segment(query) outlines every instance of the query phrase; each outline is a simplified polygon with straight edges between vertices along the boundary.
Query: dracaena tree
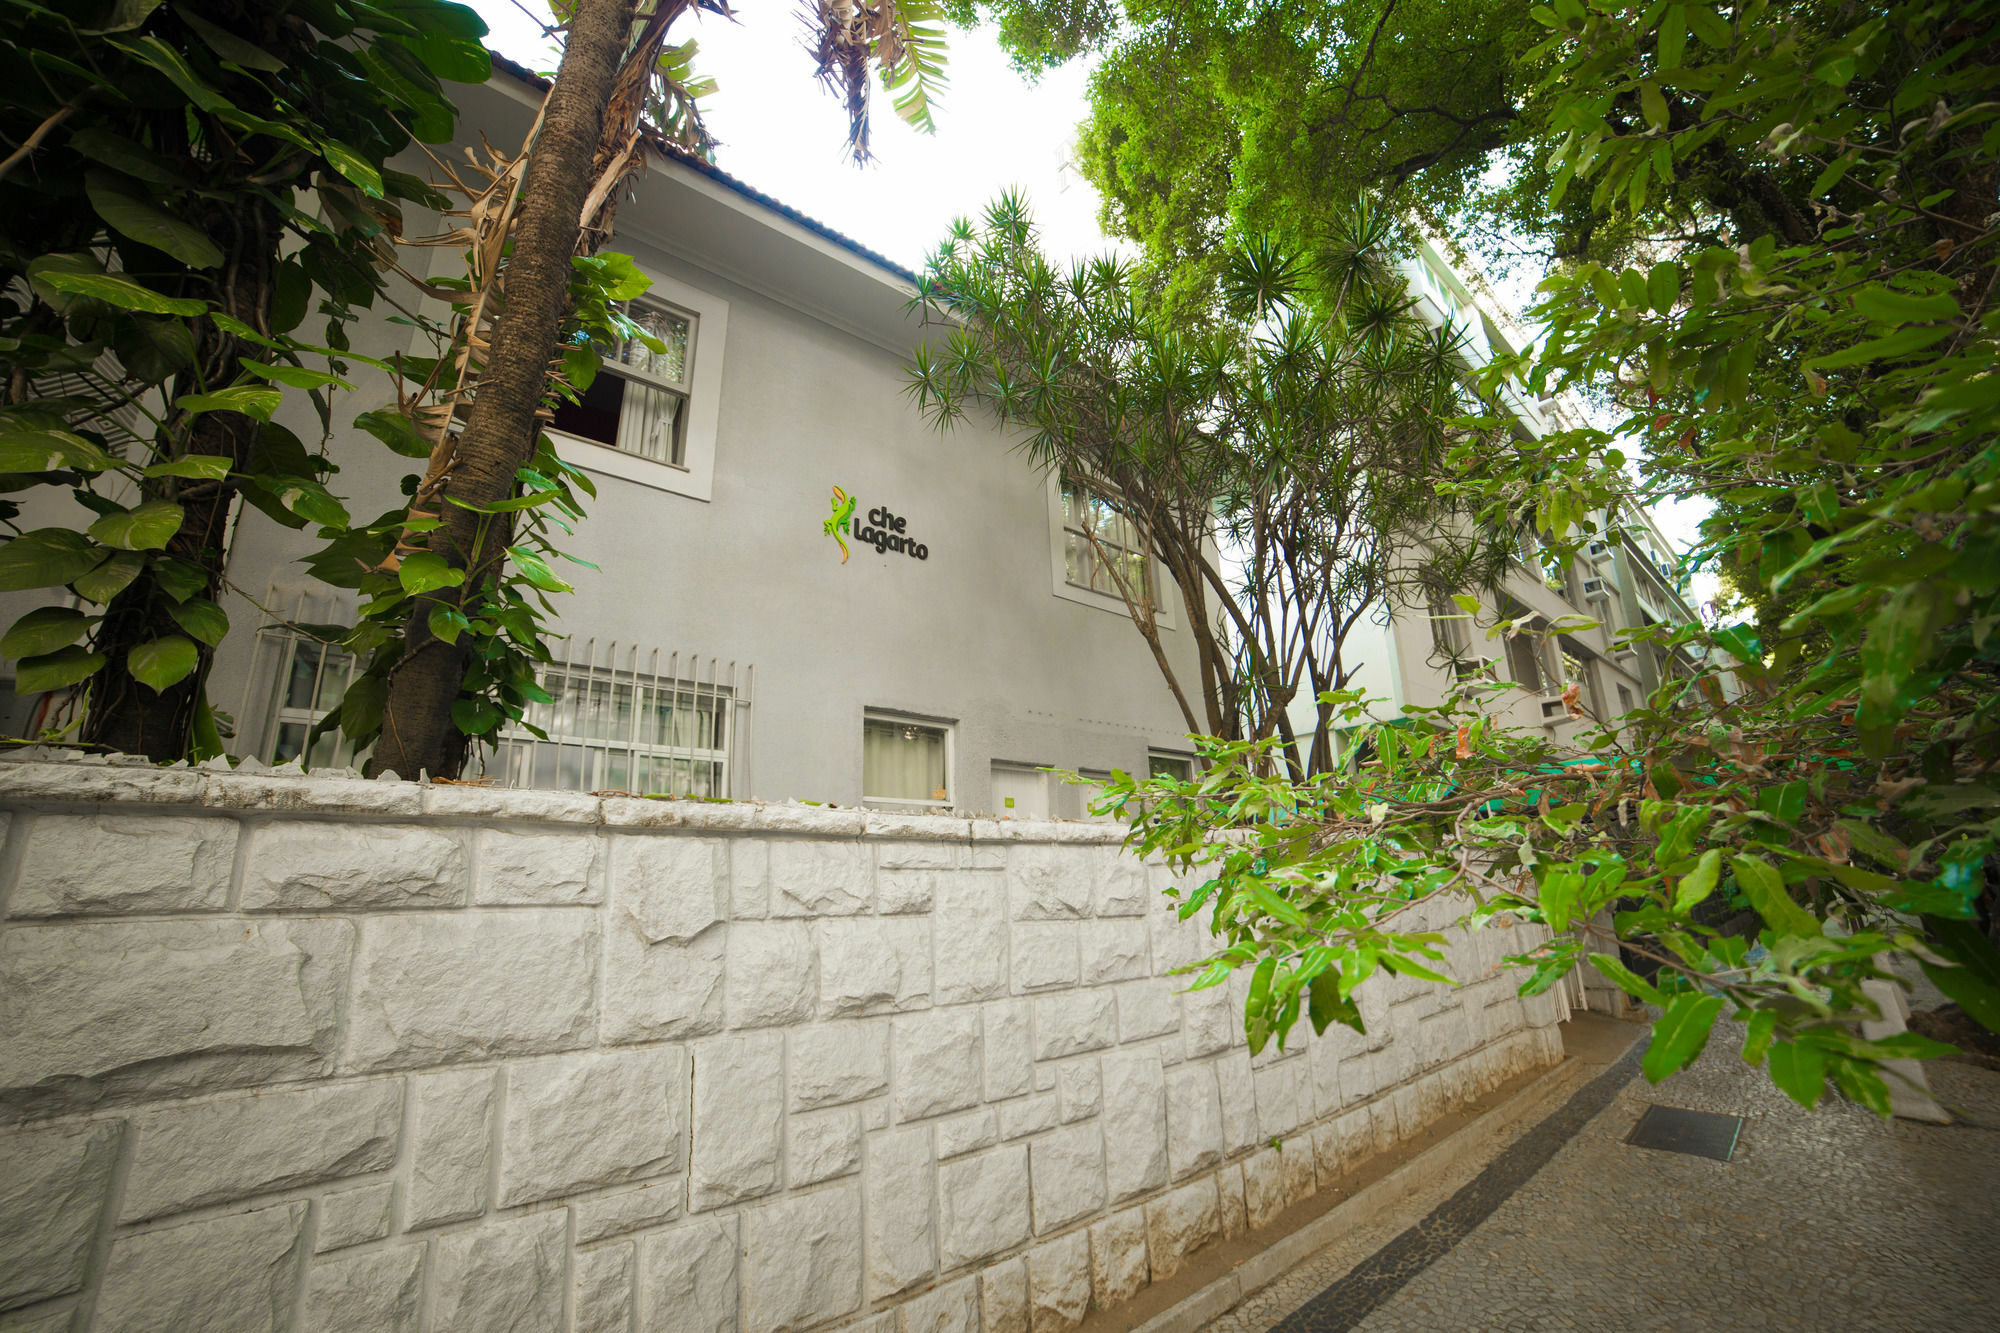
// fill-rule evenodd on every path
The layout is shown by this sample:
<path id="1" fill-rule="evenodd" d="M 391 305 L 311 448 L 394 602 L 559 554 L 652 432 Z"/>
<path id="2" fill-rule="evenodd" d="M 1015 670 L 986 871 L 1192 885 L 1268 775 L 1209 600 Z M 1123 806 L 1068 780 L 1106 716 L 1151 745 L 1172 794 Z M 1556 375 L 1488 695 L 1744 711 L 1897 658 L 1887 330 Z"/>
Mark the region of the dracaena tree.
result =
<path id="1" fill-rule="evenodd" d="M 940 426 L 977 413 L 1014 432 L 1030 460 L 1079 496 L 1090 553 L 1147 643 L 1190 731 L 1233 740 L 1276 739 L 1269 756 L 1297 777 L 1333 763 L 1336 710 L 1318 698 L 1346 686 L 1357 665 L 1347 641 L 1359 618 L 1428 598 L 1436 588 L 1485 586 L 1501 575 L 1507 546 L 1483 535 L 1469 506 L 1438 495 L 1448 453 L 1468 434 L 1479 403 L 1465 382 L 1458 330 L 1428 328 L 1413 316 L 1394 263 L 1396 232 L 1387 214 L 1363 201 L 1336 216 L 1310 246 L 1248 239 L 1219 256 L 1218 300 L 1196 320 L 1173 312 L 1120 261 L 1107 258 L 1058 270 L 1039 249 L 1027 205 L 1011 194 L 992 204 L 978 227 L 961 221 L 921 274 L 916 301 L 944 332 L 917 352 L 909 385 L 917 402 Z M 1195 655 L 1193 674 L 1175 661 L 1159 631 L 1162 599 L 1173 599 Z M 1108 550 L 1097 516 L 1117 516 L 1132 538 Z"/>

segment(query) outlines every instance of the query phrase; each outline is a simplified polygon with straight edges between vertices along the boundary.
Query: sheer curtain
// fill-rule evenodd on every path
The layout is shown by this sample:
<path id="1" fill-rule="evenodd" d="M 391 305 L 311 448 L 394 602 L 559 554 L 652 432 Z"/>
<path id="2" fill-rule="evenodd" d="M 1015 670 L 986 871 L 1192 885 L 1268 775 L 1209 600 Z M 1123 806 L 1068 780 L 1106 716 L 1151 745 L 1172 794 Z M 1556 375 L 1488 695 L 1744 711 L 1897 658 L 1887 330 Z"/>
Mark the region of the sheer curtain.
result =
<path id="1" fill-rule="evenodd" d="M 864 724 L 864 796 L 872 800 L 942 802 L 947 785 L 945 773 L 945 733 L 939 728 L 869 718 Z"/>

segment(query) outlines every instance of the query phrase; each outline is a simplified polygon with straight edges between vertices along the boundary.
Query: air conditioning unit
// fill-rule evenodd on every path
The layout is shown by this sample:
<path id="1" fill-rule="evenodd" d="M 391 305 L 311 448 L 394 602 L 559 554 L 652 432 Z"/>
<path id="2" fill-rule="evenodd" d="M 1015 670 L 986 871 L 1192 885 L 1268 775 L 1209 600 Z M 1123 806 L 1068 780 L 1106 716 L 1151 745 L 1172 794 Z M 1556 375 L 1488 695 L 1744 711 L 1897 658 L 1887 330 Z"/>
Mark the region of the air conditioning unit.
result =
<path id="1" fill-rule="evenodd" d="M 1586 558 L 1594 564 L 1600 564 L 1610 560 L 1614 554 L 1611 544 L 1598 540 L 1593 540 L 1587 544 L 1585 552 Z"/>
<path id="2" fill-rule="evenodd" d="M 1587 578 L 1582 581 L 1582 595 L 1587 599 L 1603 598 L 1608 599 L 1612 594 L 1611 584 L 1605 578 L 1598 578 Z"/>

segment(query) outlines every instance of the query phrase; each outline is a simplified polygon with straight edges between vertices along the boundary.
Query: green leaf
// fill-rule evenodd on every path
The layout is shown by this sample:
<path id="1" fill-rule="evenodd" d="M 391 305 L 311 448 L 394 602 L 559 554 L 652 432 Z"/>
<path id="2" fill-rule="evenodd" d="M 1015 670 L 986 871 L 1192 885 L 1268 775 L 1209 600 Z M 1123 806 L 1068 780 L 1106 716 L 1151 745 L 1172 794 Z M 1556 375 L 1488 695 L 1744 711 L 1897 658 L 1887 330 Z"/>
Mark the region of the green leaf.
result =
<path id="1" fill-rule="evenodd" d="M 117 466 L 117 460 L 89 441 L 71 432 L 52 429 L 17 429 L 0 430 L 0 473 L 34 473 L 64 470 L 101 472 Z"/>
<path id="2" fill-rule="evenodd" d="M 427 458 L 432 450 L 431 441 L 420 432 L 413 422 L 393 408 L 385 407 L 358 414 L 354 419 L 354 425 L 372 435 L 402 457 Z"/>
<path id="3" fill-rule="evenodd" d="M 1729 862 L 1739 884 L 1755 909 L 1771 929 L 1781 935 L 1816 936 L 1822 933 L 1821 921 L 1797 904 L 1789 894 L 1777 869 L 1756 856 L 1736 855 Z"/>
<path id="4" fill-rule="evenodd" d="M 187 412 L 222 411 L 238 412 L 268 422 L 282 401 L 281 390 L 252 385 L 236 385 L 203 394 L 187 395 L 176 400 L 175 406 Z"/>
<path id="5" fill-rule="evenodd" d="M 1926 323 L 1956 319 L 1962 313 L 1957 301 L 1948 294 L 1918 295 L 1895 290 L 1879 285 L 1869 285 L 1856 294 L 1853 299 L 1854 310 L 1871 320 L 1887 324 Z"/>
<path id="6" fill-rule="evenodd" d="M 69 581 L 80 596 L 94 603 L 105 604 L 132 582 L 145 566 L 145 558 L 130 552 L 119 551 L 112 553 L 92 570 Z"/>
<path id="7" fill-rule="evenodd" d="M 90 525 L 87 530 L 90 536 L 108 546 L 127 551 L 153 550 L 162 549 L 180 529 L 186 515 L 179 504 L 165 500 L 150 500 L 130 509 L 106 515 Z"/>
<path id="8" fill-rule="evenodd" d="M 1954 328 L 1949 325 L 1930 325 L 1906 329 L 1882 338 L 1865 341 L 1844 351 L 1813 358 L 1803 363 L 1807 369 L 1825 370 L 1865 364 L 1878 360 L 1903 357 L 1924 349 L 1952 335 Z"/>
<path id="9" fill-rule="evenodd" d="M 203 314 L 208 308 L 206 302 L 194 299 L 168 297 L 123 276 L 97 273 L 42 271 L 34 274 L 35 285 L 55 291 L 96 300 L 120 308 L 145 313 L 191 317 Z"/>
<path id="10" fill-rule="evenodd" d="M 114 179 L 102 172 L 86 173 L 86 192 L 97 215 L 111 228 L 137 242 L 152 247 L 195 269 L 219 268 L 225 257 L 222 249 L 199 228 L 144 201 L 116 190 Z"/>
<path id="11" fill-rule="evenodd" d="M 202 643 L 212 647 L 219 645 L 227 633 L 229 623 L 226 613 L 213 601 L 203 598 L 195 598 L 167 606 L 168 613 L 180 627 Z"/>
<path id="12" fill-rule="evenodd" d="M 486 698 L 462 698 L 452 703 L 451 714 L 454 726 L 463 734 L 469 736 L 485 735 L 499 725 L 503 718 L 501 710 Z"/>
<path id="13" fill-rule="evenodd" d="M 357 151 L 338 140 L 322 140 L 320 147 L 329 163 L 343 176 L 370 197 L 379 198 L 383 196 L 383 181 L 379 170 Z"/>
<path id="14" fill-rule="evenodd" d="M 233 460 L 227 456 L 190 454 L 165 462 L 152 465 L 144 469 L 143 475 L 148 478 L 174 477 L 205 480 L 221 480 L 229 474 Z"/>
<path id="15" fill-rule="evenodd" d="M 1801 1042 L 1788 1040 L 1779 1042 L 1770 1049 L 1768 1060 L 1770 1073 L 1774 1084 L 1800 1105 L 1810 1110 L 1824 1090 L 1825 1073 L 1825 1053 L 1820 1047 Z"/>
<path id="16" fill-rule="evenodd" d="M 1603 953 L 1590 953 L 1587 958 L 1599 972 L 1628 994 L 1645 1003 L 1663 1007 L 1667 1002 L 1663 994 L 1654 986 L 1636 975 L 1616 956 Z"/>
<path id="17" fill-rule="evenodd" d="M 461 633 L 471 628 L 470 621 L 460 609 L 447 603 L 439 603 L 432 606 L 428 614 L 427 623 L 431 633 L 445 644 L 454 644 Z"/>
<path id="18" fill-rule="evenodd" d="M 61 607 L 43 607 L 29 612 L 18 620 L 0 639 L 0 655 L 18 659 L 50 653 L 74 643 L 88 631 L 91 619 L 77 609 Z"/>
<path id="19" fill-rule="evenodd" d="M 1702 855 L 1694 870 L 1682 877 L 1677 885 L 1672 909 L 1675 916 L 1683 916 L 1711 895 L 1719 879 L 1722 852 L 1718 849 L 1711 849 Z"/>
<path id="20" fill-rule="evenodd" d="M 1657 49 L 1658 66 L 1663 71 L 1678 70 L 1683 63 L 1687 33 L 1687 17 L 1685 7 L 1679 3 L 1668 6 L 1660 24 Z"/>
<path id="21" fill-rule="evenodd" d="M 389 38 L 409 48 L 432 73 L 441 79 L 457 82 L 478 84 L 485 82 L 492 77 L 490 53 L 479 42 L 433 33 L 418 38 L 396 37 Z"/>
<path id="22" fill-rule="evenodd" d="M 1677 264 L 1663 261 L 1654 265 L 1648 273 L 1647 282 L 1648 295 L 1654 312 L 1663 317 L 1670 315 L 1679 296 L 1682 278 L 1682 270 Z"/>
<path id="23" fill-rule="evenodd" d="M 1550 928 L 1558 932 L 1567 930 L 1583 883 L 1583 873 L 1574 867 L 1560 866 L 1550 868 L 1545 875 L 1538 894 L 1538 901 L 1544 918 Z"/>
<path id="24" fill-rule="evenodd" d="M 232 110 L 234 105 L 228 98 L 201 79 L 180 53 L 158 36 L 149 34 L 129 43 L 121 42 L 112 43 L 158 70 L 172 82 L 201 110 L 214 113 Z"/>
<path id="25" fill-rule="evenodd" d="M 1649 1082 L 1658 1084 L 1698 1056 L 1704 1047 L 1711 1029 L 1723 1006 L 1722 998 L 1695 992 L 1685 992 L 1672 997 L 1660 1019 L 1654 1023 L 1652 1041 L 1642 1061 L 1642 1071 Z"/>
<path id="26" fill-rule="evenodd" d="M 204 18 L 188 6 L 176 5 L 176 12 L 202 39 L 219 58 L 247 70 L 281 73 L 285 68 L 284 63 L 263 48 L 220 27 Z"/>
<path id="27" fill-rule="evenodd" d="M 539 554 L 526 546 L 515 545 L 507 548 L 510 557 L 525 579 L 536 588 L 553 592 L 566 592 L 572 590 L 569 585 L 555 577 Z"/>
<path id="28" fill-rule="evenodd" d="M 246 360 L 239 363 L 252 374 L 269 381 L 287 386 L 307 389 L 334 386 L 344 389 L 352 389 L 355 385 L 335 374 L 291 365 L 269 364 Z"/>
<path id="29" fill-rule="evenodd" d="M 106 552 L 79 534 L 66 529 L 44 527 L 10 539 L 0 546 L 0 591 L 14 591 L 67 584 L 87 573 L 106 559 Z"/>
<path id="30" fill-rule="evenodd" d="M 1668 125 L 1668 110 L 1665 98 L 1657 84 L 1648 79 L 1639 84 L 1639 98 L 1643 116 L 1650 127 L 1658 131 L 1664 131 Z"/>
<path id="31" fill-rule="evenodd" d="M 162 692 L 187 677 L 199 663 L 199 652 L 194 642 L 180 635 L 169 635 L 141 644 L 132 649 L 127 658 L 127 667 L 133 678 L 157 692 Z"/>
<path id="32" fill-rule="evenodd" d="M 1332 1023 L 1338 1022 L 1365 1036 L 1365 1026 L 1356 1002 L 1350 997 L 1340 996 L 1338 973 L 1331 968 L 1314 977 L 1309 985 L 1308 1002 L 1308 1014 L 1316 1034 L 1323 1034 Z"/>
<path id="33" fill-rule="evenodd" d="M 341 700 L 338 713 L 340 731 L 358 742 L 379 732 L 386 695 L 386 680 L 381 676 L 368 674 L 355 679 L 349 686 Z"/>
<path id="34" fill-rule="evenodd" d="M 1761 1065 L 1774 1037 L 1778 1014 L 1773 1010 L 1763 1009 L 1752 1014 L 1748 1021 L 1742 1051 L 1742 1058 L 1753 1067 Z"/>
<path id="35" fill-rule="evenodd" d="M 417 551 L 403 558 L 398 570 L 398 579 L 404 591 L 414 596 L 440 588 L 461 586 L 465 579 L 465 571 L 450 566 L 441 555 L 429 551 Z"/>
<path id="36" fill-rule="evenodd" d="M 94 675 L 106 665 L 107 659 L 102 653 L 89 651 L 80 645 L 66 648 L 53 653 L 24 659 L 17 665 L 15 693 L 20 696 L 44 693 L 79 683 Z"/>
<path id="37" fill-rule="evenodd" d="M 1956 966 L 1921 963 L 1924 972 L 1941 990 L 1990 1031 L 2000 1032 L 2000 956 L 1975 924 L 1936 916 L 1926 916 L 1923 920 L 1935 948 Z"/>

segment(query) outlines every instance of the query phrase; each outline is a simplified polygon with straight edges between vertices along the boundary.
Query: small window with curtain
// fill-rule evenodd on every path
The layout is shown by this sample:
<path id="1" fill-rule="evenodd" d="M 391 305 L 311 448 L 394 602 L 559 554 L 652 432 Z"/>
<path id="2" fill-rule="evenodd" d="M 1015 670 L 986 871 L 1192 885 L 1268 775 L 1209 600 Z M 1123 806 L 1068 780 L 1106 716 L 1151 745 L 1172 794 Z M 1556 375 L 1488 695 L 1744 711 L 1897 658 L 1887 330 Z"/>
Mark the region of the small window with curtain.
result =
<path id="1" fill-rule="evenodd" d="M 597 376 L 577 401 L 558 404 L 550 428 L 568 435 L 671 466 L 685 467 L 685 430 L 692 369 L 694 317 L 656 306 L 634 303 L 624 313 L 663 349 L 657 351 L 638 335 L 610 347 L 601 347 L 602 363 Z"/>
<path id="2" fill-rule="evenodd" d="M 1061 485 L 1064 532 L 1065 577 L 1069 585 L 1119 598 L 1121 594 L 1136 603 L 1150 603 L 1156 600 L 1148 545 L 1141 527 L 1117 511 L 1102 495 L 1068 478 Z"/>
<path id="3" fill-rule="evenodd" d="M 863 742 L 863 795 L 868 804 L 937 808 L 948 808 L 952 802 L 950 787 L 950 728 L 943 725 L 871 712 L 864 715 Z"/>

